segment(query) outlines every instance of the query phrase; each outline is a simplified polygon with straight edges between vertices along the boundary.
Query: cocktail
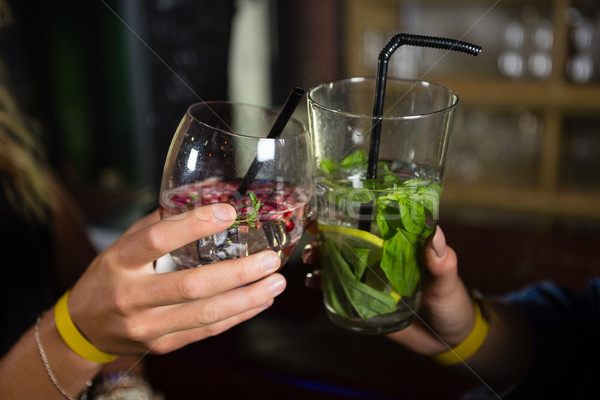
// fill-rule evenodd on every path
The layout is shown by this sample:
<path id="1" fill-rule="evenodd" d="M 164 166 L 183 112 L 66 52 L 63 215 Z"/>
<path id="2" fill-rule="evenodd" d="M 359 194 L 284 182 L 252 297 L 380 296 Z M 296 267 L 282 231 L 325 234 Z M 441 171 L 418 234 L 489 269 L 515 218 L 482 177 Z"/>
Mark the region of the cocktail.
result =
<path id="1" fill-rule="evenodd" d="M 373 116 L 373 101 L 377 83 L 375 78 L 352 78 L 323 84 L 311 89 L 308 94 L 309 126 L 315 146 L 317 206 L 324 300 L 328 315 L 332 321 L 343 328 L 364 333 L 384 333 L 402 329 L 411 323 L 418 309 L 421 295 L 422 253 L 425 240 L 434 231 L 437 221 L 447 147 L 458 97 L 450 90 L 430 82 L 388 79 L 383 110 L 379 116 Z M 375 127 L 378 135 L 376 163 L 371 157 Z"/>
<path id="2" fill-rule="evenodd" d="M 285 121 L 274 135 L 273 130 L 281 120 L 277 111 L 257 106 L 225 102 L 202 102 L 189 107 L 174 136 L 166 159 L 160 192 L 160 214 L 164 218 L 183 213 L 194 208 L 214 203 L 230 203 L 238 212 L 236 222 L 226 231 L 193 242 L 171 253 L 175 266 L 181 270 L 222 260 L 245 256 L 266 249 L 272 249 L 280 255 L 283 264 L 289 257 L 303 232 L 304 217 L 312 191 L 311 149 L 308 133 L 304 125 L 294 118 Z"/>
<path id="3" fill-rule="evenodd" d="M 322 84 L 310 90 L 308 98 L 310 130 L 316 151 L 316 180 L 319 236 L 322 252 L 324 302 L 330 319 L 339 326 L 362 333 L 384 333 L 402 329 L 410 324 L 416 315 L 421 297 L 422 253 L 425 240 L 433 231 L 437 222 L 446 153 L 458 97 L 451 90 L 428 82 L 387 79 L 388 61 L 396 49 L 403 45 L 427 47 L 476 55 L 482 51 L 480 47 L 466 42 L 444 38 L 400 33 L 391 38 L 379 54 L 376 78 L 354 78 Z"/>

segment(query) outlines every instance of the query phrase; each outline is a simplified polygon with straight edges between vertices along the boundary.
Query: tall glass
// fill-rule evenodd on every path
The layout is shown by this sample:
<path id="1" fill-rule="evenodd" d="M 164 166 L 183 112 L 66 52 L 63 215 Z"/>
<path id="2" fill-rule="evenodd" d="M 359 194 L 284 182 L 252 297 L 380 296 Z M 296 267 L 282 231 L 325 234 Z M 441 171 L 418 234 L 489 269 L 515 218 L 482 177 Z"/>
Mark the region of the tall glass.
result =
<path id="1" fill-rule="evenodd" d="M 422 252 L 425 240 L 434 231 L 437 221 L 447 148 L 458 97 L 450 90 L 430 82 L 387 79 L 384 114 L 381 118 L 381 133 L 376 178 L 367 179 L 367 166 L 372 127 L 375 78 L 352 78 L 321 84 L 308 92 L 309 128 L 315 148 L 315 174 L 324 302 L 329 318 L 337 325 L 356 332 L 379 334 L 403 329 L 411 323 L 419 308 L 421 294 Z"/>
<path id="2" fill-rule="evenodd" d="M 283 265 L 289 257 L 303 232 L 304 215 L 312 192 L 312 151 L 307 130 L 301 122 L 293 118 L 289 120 L 280 136 L 273 138 L 267 137 L 278 115 L 277 111 L 257 106 L 226 102 L 204 102 L 192 105 L 185 114 L 173 138 L 165 163 L 159 198 L 161 217 L 165 218 L 182 213 L 197 207 L 214 203 L 229 203 L 235 207 L 238 214 L 236 223 L 226 231 L 193 242 L 171 253 L 175 266 L 180 269 L 188 268 L 247 255 L 266 249 L 271 249 L 279 253 Z"/>

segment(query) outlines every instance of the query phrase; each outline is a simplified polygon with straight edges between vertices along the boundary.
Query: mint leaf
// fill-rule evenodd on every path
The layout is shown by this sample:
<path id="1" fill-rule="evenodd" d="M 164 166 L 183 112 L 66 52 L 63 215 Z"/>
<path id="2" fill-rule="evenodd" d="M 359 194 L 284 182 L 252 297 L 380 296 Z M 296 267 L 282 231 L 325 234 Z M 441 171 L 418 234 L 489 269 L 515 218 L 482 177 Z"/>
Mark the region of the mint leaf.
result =
<path id="1" fill-rule="evenodd" d="M 417 264 L 417 260 L 416 247 L 402 231 L 398 231 L 391 239 L 385 241 L 383 251 L 383 256 L 380 265 L 387 278 L 399 294 L 405 296 L 411 296 L 416 288 L 420 275 L 420 271 Z"/>
<path id="2" fill-rule="evenodd" d="M 370 190 L 362 188 L 357 189 L 350 189 L 346 194 L 346 200 L 353 202 L 367 203 L 375 199 L 374 194 Z"/>
<path id="3" fill-rule="evenodd" d="M 321 170 L 327 174 L 332 175 L 337 171 L 338 167 L 337 163 L 331 158 L 326 158 L 321 161 L 320 166 Z"/>
<path id="4" fill-rule="evenodd" d="M 402 184 L 402 178 L 401 178 L 393 173 L 389 168 L 387 164 L 383 164 L 384 173 L 383 182 L 385 183 L 387 187 L 395 187 L 393 186 L 398 185 Z"/>
<path id="5" fill-rule="evenodd" d="M 394 299 L 391 295 L 383 293 L 365 284 L 358 281 L 354 276 L 348 264 L 332 243 L 325 242 L 324 247 L 328 256 L 332 259 L 330 261 L 337 278 L 341 283 L 342 288 L 347 298 L 359 316 L 363 319 L 367 319 L 379 315 L 390 313 L 396 311 L 396 303 Z"/>
<path id="6" fill-rule="evenodd" d="M 326 300 L 330 307 L 332 307 L 338 315 L 345 317 L 355 317 L 354 310 L 343 288 L 341 280 L 337 278 L 337 275 L 333 266 L 334 261 L 332 256 L 328 255 L 328 248 L 324 242 L 323 249 L 328 257 L 323 257 L 322 263 L 323 267 L 322 284 L 323 293 Z"/>
<path id="7" fill-rule="evenodd" d="M 362 277 L 368 265 L 368 261 L 370 250 L 366 249 L 352 248 L 346 244 L 342 244 L 341 254 L 342 256 L 352 268 L 352 272 L 357 280 L 361 280 Z"/>
<path id="8" fill-rule="evenodd" d="M 374 190 L 378 190 L 382 188 L 382 187 L 381 181 L 377 179 L 364 178 L 366 179 L 361 179 L 362 184 L 365 189 Z"/>
<path id="9" fill-rule="evenodd" d="M 367 162 L 367 156 L 365 150 L 358 150 L 343 159 L 340 163 L 340 167 L 345 168 L 353 168 L 365 166 L 366 168 Z"/>
<path id="10" fill-rule="evenodd" d="M 237 218 L 232 227 L 238 229 L 241 223 L 247 223 L 249 227 L 255 228 L 256 223 L 259 219 L 259 212 L 262 204 L 254 192 L 250 191 L 248 194 L 251 204 L 247 209 L 245 218 L 242 218 L 241 214 L 237 214 Z"/>
<path id="11" fill-rule="evenodd" d="M 441 193 L 441 184 L 435 184 L 433 185 L 429 185 L 419 189 L 418 192 L 421 197 L 421 201 L 429 218 L 435 221 L 438 219 L 439 209 L 439 205 Z"/>
<path id="12" fill-rule="evenodd" d="M 379 202 L 377 210 L 376 221 L 382 237 L 385 240 L 389 239 L 395 235 L 398 230 L 402 228 L 402 220 L 399 207 L 397 201 L 385 200 L 383 197 L 378 199 Z"/>
<path id="13" fill-rule="evenodd" d="M 425 213 L 424 206 L 420 203 L 409 198 L 401 198 L 398 202 L 402 224 L 405 230 L 408 232 L 416 234 L 422 232 L 425 226 Z"/>

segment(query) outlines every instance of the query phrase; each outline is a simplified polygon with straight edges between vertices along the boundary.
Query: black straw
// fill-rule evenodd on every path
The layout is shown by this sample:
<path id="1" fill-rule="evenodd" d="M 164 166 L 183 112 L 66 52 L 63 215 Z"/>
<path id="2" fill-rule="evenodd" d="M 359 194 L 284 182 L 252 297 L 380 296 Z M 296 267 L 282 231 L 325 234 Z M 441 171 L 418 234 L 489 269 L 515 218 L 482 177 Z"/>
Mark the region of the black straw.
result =
<path id="1" fill-rule="evenodd" d="M 368 160 L 367 179 L 377 179 L 377 170 L 381 131 L 381 127 L 384 105 L 388 64 L 390 58 L 393 54 L 400 46 L 405 45 L 442 49 L 462 52 L 476 56 L 482 51 L 481 47 L 476 45 L 461 41 L 445 38 L 401 33 L 394 36 L 382 50 L 379 55 L 378 61 L 374 105 L 373 110 L 371 137 Z M 370 231 L 372 204 L 366 204 L 360 209 L 359 229 Z"/>
<path id="2" fill-rule="evenodd" d="M 297 87 L 293 88 L 269 133 L 266 137 L 271 139 L 278 138 L 283 131 L 285 127 L 295 110 L 305 92 L 302 88 Z M 262 164 L 256 156 L 243 179 L 238 187 L 238 192 L 241 196 L 245 196 L 249 186 L 255 178 L 257 174 L 262 166 Z"/>
<path id="3" fill-rule="evenodd" d="M 401 33 L 394 36 L 382 50 L 379 55 L 378 60 L 374 105 L 373 112 L 372 127 L 367 176 L 368 179 L 376 179 L 381 128 L 381 118 L 383 113 L 387 74 L 388 62 L 394 52 L 402 45 L 407 45 L 443 49 L 461 52 L 476 56 L 482 51 L 481 47 L 465 42 L 447 38 L 426 36 Z"/>

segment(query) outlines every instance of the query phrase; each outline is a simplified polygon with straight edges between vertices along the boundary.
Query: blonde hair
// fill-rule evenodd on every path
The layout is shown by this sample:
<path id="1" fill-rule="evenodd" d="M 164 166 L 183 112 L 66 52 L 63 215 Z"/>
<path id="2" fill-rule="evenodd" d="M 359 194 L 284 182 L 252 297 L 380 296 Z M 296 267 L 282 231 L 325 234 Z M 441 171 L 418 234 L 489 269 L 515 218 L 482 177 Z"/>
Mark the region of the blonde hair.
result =
<path id="1" fill-rule="evenodd" d="M 21 114 L 14 96 L 8 86 L 8 74 L 4 63 L 0 60 L 0 183 L 7 199 L 13 208 L 29 219 L 36 219 L 41 222 L 48 222 L 49 213 L 55 202 L 54 193 L 44 169 L 44 153 L 38 142 L 31 123 Z M 0 0 L 0 34 L 3 27 L 13 22 L 13 17 L 8 2 Z"/>
<path id="2" fill-rule="evenodd" d="M 34 218 L 42 222 L 47 222 L 48 212 L 54 204 L 54 195 L 44 170 L 44 154 L 31 126 L 21 114 L 11 93 L 6 86 L 0 83 L 0 182 L 7 198 L 14 209 L 29 219 Z"/>

